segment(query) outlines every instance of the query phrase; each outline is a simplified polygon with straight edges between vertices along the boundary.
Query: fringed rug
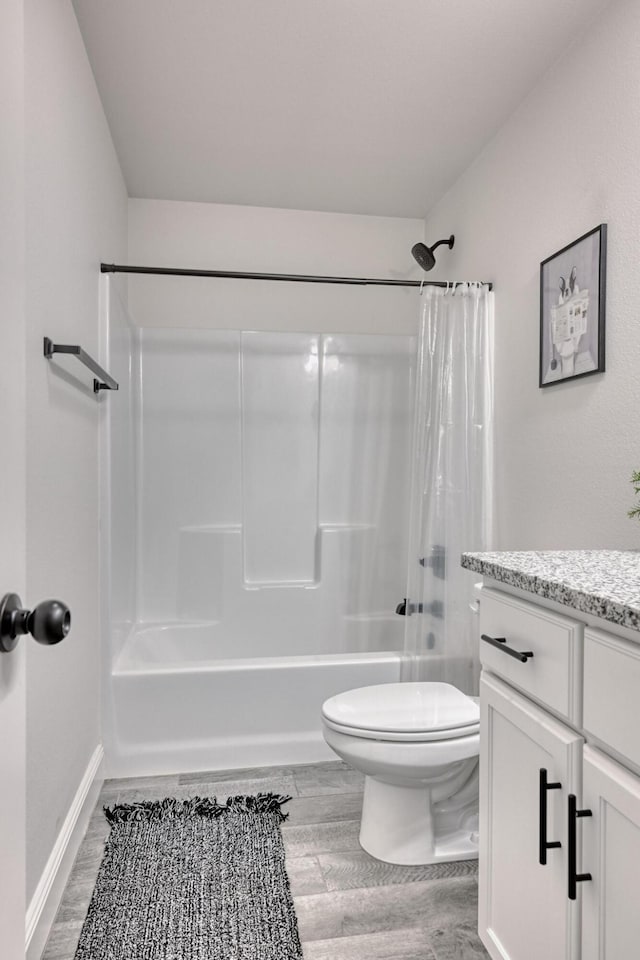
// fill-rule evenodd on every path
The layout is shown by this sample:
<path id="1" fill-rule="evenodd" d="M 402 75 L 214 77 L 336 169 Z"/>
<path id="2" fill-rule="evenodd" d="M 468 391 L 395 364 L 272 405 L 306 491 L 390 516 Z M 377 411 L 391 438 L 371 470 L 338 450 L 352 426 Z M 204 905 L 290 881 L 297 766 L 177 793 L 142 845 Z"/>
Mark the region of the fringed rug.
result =
<path id="1" fill-rule="evenodd" d="M 302 951 L 285 864 L 280 824 L 286 817 L 281 805 L 291 798 L 267 794 L 230 797 L 225 804 L 212 799 L 165 800 L 104 808 L 111 829 L 75 957 L 79 960 L 302 960 Z"/>

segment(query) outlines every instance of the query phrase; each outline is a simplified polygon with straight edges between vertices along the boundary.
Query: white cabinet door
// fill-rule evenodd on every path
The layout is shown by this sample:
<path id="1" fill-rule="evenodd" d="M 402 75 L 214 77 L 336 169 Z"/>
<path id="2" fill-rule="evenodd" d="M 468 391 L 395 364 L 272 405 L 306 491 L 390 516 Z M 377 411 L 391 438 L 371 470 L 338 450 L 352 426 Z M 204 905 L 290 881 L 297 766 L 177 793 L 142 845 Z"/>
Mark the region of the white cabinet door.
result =
<path id="1" fill-rule="evenodd" d="M 578 793 L 583 739 L 496 678 L 483 673 L 481 685 L 479 923 L 479 933 L 492 959 L 501 960 L 575 960 L 579 957 L 579 905 L 567 898 L 567 794 Z M 545 817 L 547 843 L 559 844 L 546 850 L 546 864 L 540 864 Z M 546 771 L 547 782 L 560 785 L 544 791 L 540 771 Z"/>
<path id="2" fill-rule="evenodd" d="M 582 898 L 582 960 L 629 960 L 640 955 L 640 779 L 595 749 L 586 746 L 584 750 L 583 793 L 583 807 L 590 810 L 593 816 L 582 820 L 582 870 L 591 874 L 592 880 L 581 884 L 579 894 Z"/>

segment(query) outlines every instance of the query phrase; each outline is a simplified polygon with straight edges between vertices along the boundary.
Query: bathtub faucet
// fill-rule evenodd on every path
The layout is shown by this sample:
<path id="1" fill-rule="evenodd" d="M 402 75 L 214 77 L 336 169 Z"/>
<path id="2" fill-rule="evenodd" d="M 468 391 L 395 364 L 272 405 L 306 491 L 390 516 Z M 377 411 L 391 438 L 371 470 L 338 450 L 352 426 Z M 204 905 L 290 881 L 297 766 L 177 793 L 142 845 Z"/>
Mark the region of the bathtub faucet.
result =
<path id="1" fill-rule="evenodd" d="M 406 616 L 410 616 L 416 613 L 428 613 L 437 618 L 442 619 L 444 612 L 443 602 L 435 600 L 428 604 L 408 602 L 408 598 L 404 598 L 402 602 L 398 604 L 395 611 L 397 615 Z"/>

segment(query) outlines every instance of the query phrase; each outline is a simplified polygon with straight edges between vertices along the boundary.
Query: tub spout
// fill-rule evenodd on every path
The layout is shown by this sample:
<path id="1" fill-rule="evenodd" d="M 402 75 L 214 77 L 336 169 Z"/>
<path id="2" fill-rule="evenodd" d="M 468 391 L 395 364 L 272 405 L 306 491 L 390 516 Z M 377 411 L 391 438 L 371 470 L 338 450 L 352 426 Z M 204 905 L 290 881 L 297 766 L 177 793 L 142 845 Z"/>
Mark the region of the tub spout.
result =
<path id="1" fill-rule="evenodd" d="M 404 598 L 402 602 L 398 604 L 395 611 L 397 615 L 410 616 L 416 613 L 422 613 L 424 609 L 424 605 L 421 603 L 410 603 L 407 598 Z"/>

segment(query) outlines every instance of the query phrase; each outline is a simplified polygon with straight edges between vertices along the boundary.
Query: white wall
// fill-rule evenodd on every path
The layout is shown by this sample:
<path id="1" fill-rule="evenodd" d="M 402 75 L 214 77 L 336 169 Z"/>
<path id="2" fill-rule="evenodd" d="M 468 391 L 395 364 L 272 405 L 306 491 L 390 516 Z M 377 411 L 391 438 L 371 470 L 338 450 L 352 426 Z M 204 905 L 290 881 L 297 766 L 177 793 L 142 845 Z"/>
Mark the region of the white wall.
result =
<path id="1" fill-rule="evenodd" d="M 423 236 L 422 220 L 325 213 L 230 205 L 130 199 L 129 204 L 129 262 L 134 265 L 387 278 L 392 279 L 421 279 L 421 272 L 410 255 L 411 246 Z M 244 330 L 294 330 L 314 333 L 341 333 L 414 334 L 417 328 L 418 300 L 416 289 L 270 282 L 248 280 L 153 277 L 131 277 L 130 282 L 130 307 L 137 325 L 210 327 Z"/>
<path id="2" fill-rule="evenodd" d="M 100 739 L 100 662 L 98 504 L 98 447 L 101 407 L 118 396 L 93 397 L 91 376 L 74 360 L 48 363 L 41 352 L 44 334 L 59 342 L 79 343 L 95 356 L 99 349 L 99 260 L 126 259 L 126 192 L 71 3 L 66 0 L 29 0 L 25 3 L 27 251 L 27 348 L 28 418 L 27 505 L 27 601 L 32 604 L 51 596 L 66 600 L 72 611 L 72 633 L 61 645 L 47 649 L 29 641 L 27 695 L 28 734 L 27 799 L 27 896 L 33 893 L 87 765 Z"/>
<path id="3" fill-rule="evenodd" d="M 639 402 L 640 398 L 640 328 L 637 305 L 640 216 L 640 60 L 638 53 L 640 6 L 636 0 L 618 3 L 575 42 L 476 161 L 426 219 L 426 235 L 431 239 L 455 232 L 456 248 L 441 261 L 433 276 L 495 280 L 496 301 L 496 402 L 498 546 L 507 549 L 637 547 L 640 541 L 638 526 L 625 517 L 634 497 L 628 480 L 633 468 L 640 468 Z M 606 374 L 544 389 L 538 388 L 539 262 L 602 221 L 609 223 Z"/>

